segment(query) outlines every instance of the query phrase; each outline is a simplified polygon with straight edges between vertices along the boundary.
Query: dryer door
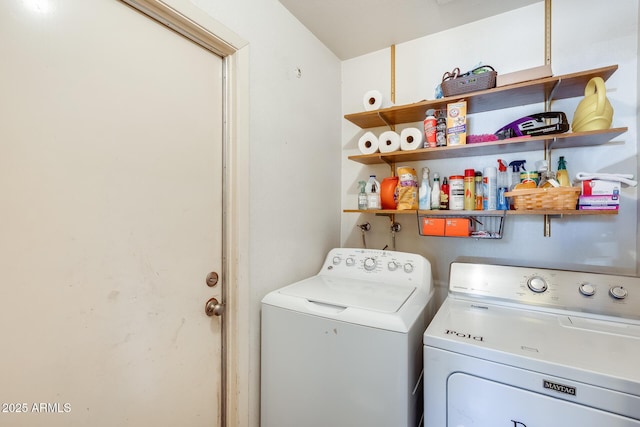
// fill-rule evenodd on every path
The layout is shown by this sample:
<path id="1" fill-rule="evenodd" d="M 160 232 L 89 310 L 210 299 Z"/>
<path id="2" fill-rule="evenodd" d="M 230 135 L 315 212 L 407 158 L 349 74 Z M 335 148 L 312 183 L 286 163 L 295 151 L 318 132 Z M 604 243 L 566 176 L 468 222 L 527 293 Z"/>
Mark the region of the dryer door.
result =
<path id="1" fill-rule="evenodd" d="M 447 396 L 447 426 L 452 427 L 477 426 L 499 426 L 522 427 L 547 426 L 596 426 L 619 427 L 640 427 L 640 421 L 610 413 L 574 402 L 563 400 L 463 373 L 455 373 L 449 376 Z"/>

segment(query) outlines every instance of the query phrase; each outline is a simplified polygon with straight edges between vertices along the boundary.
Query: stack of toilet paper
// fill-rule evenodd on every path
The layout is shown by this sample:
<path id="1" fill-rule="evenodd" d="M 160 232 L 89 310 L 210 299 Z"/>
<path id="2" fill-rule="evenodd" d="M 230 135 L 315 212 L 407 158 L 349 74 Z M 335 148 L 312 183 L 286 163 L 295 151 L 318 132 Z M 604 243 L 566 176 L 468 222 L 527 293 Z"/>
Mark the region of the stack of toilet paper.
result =
<path id="1" fill-rule="evenodd" d="M 415 150 L 424 146 L 424 133 L 418 128 L 413 127 L 404 129 L 399 133 L 392 131 L 386 131 L 382 133 L 377 137 L 373 132 L 368 131 L 359 138 L 358 148 L 362 154 L 388 153 L 400 150 L 405 151 Z"/>

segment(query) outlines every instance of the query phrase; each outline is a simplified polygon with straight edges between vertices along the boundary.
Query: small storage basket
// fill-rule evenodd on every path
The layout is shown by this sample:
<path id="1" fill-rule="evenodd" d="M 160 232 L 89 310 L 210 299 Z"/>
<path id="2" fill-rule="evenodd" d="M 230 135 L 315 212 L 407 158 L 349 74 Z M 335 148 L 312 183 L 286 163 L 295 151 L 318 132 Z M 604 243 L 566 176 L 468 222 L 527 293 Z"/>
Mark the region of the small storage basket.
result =
<path id="1" fill-rule="evenodd" d="M 457 77 L 458 78 L 450 78 L 442 81 L 441 85 L 443 96 L 448 97 L 488 89 L 496 87 L 496 81 L 497 73 L 491 66 L 484 66 L 480 68 L 489 68 L 492 70 L 473 75 L 473 71 Z"/>
<path id="2" fill-rule="evenodd" d="M 515 210 L 575 210 L 577 205 L 578 198 L 581 191 L 581 187 L 547 187 L 549 188 L 521 189 L 505 193 L 506 198 L 511 196 Z"/>

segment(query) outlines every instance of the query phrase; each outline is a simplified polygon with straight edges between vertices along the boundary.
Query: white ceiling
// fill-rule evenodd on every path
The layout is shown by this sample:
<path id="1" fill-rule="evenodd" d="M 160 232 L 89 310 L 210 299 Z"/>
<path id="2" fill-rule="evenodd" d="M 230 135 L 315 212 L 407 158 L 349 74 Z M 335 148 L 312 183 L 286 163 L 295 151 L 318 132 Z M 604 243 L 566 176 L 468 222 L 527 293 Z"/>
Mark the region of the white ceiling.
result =
<path id="1" fill-rule="evenodd" d="M 543 0 L 279 0 L 292 14 L 342 60 L 349 59 L 434 33 L 536 3 Z"/>

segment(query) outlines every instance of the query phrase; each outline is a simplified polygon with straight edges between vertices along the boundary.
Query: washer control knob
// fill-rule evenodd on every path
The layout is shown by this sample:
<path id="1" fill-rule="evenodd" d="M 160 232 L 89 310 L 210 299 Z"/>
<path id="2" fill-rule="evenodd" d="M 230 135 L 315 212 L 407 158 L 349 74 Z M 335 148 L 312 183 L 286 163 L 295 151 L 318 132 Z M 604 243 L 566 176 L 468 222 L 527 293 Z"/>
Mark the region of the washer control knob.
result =
<path id="1" fill-rule="evenodd" d="M 351 257 L 350 257 L 346 259 L 346 264 L 347 266 L 351 266 L 355 265 L 355 259 Z"/>
<path id="2" fill-rule="evenodd" d="M 397 262 L 395 261 L 390 261 L 387 266 L 389 271 L 395 271 L 398 267 L 399 266 Z"/>
<path id="3" fill-rule="evenodd" d="M 404 271 L 407 273 L 412 273 L 414 270 L 414 266 L 410 263 L 405 263 L 403 267 Z"/>
<path id="4" fill-rule="evenodd" d="M 587 282 L 580 284 L 579 288 L 579 292 L 583 295 L 588 297 L 594 295 L 596 290 L 594 286 L 594 285 L 591 284 Z"/>
<path id="5" fill-rule="evenodd" d="M 627 297 L 628 293 L 626 289 L 624 287 L 620 286 L 615 286 L 610 288 L 609 292 L 612 297 L 616 299 L 621 300 Z"/>
<path id="6" fill-rule="evenodd" d="M 376 268 L 376 263 L 377 265 L 375 258 L 374 258 L 368 257 L 370 258 L 365 258 L 364 263 L 363 262 L 365 270 L 372 271 Z"/>
<path id="7" fill-rule="evenodd" d="M 546 282 L 543 277 L 538 276 L 534 276 L 528 279 L 527 284 L 530 290 L 537 293 L 541 293 L 545 292 L 548 288 L 548 286 Z"/>
<path id="8" fill-rule="evenodd" d="M 332 260 L 333 265 L 337 265 L 340 264 L 341 260 L 342 259 L 338 256 L 334 256 Z"/>

